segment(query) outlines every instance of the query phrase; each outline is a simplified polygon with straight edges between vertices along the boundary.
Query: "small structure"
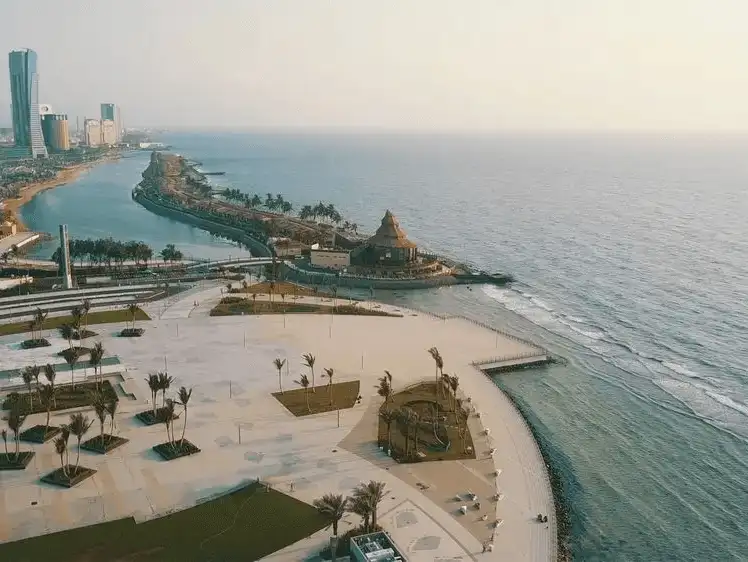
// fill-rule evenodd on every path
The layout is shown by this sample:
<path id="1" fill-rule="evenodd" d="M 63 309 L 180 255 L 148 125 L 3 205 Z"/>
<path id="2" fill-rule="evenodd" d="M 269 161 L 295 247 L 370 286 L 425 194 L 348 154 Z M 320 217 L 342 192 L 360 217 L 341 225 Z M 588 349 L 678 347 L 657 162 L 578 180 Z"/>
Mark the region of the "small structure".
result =
<path id="1" fill-rule="evenodd" d="M 393 214 L 387 210 L 375 234 L 353 252 L 352 257 L 352 263 L 356 265 L 371 266 L 383 265 L 388 266 L 405 266 L 413 263 L 418 259 L 417 245 L 409 240 Z"/>
<path id="2" fill-rule="evenodd" d="M 7 236 L 14 235 L 17 233 L 17 227 L 15 223 L 11 221 L 4 221 L 0 226 L 0 239 Z"/>
<path id="3" fill-rule="evenodd" d="M 383 532 L 370 533 L 370 534 L 355 536 L 350 539 L 350 558 L 352 562 L 407 562 L 406 558 L 398 549 L 387 533 Z"/>
<path id="4" fill-rule="evenodd" d="M 337 270 L 341 270 L 350 266 L 351 262 L 351 251 L 316 247 L 313 246 L 310 252 L 310 264 L 315 267 Z"/>

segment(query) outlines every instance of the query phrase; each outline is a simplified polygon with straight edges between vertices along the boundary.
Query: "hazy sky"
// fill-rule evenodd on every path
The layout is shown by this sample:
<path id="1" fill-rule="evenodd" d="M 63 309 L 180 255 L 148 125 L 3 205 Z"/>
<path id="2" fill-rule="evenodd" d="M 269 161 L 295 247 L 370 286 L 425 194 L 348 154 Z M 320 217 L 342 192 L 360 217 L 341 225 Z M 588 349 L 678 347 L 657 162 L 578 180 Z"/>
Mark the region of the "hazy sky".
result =
<path id="1" fill-rule="evenodd" d="M 122 107 L 125 125 L 273 127 L 377 127 L 401 129 L 522 129 L 748 130 L 748 0 L 88 0 L 0 0 L 0 51 L 31 47 L 39 53 L 41 100 L 72 116 L 97 116 L 100 101 L 114 101 Z M 9 87 L 6 69 L 0 80 L 0 123 L 9 122 Z"/>

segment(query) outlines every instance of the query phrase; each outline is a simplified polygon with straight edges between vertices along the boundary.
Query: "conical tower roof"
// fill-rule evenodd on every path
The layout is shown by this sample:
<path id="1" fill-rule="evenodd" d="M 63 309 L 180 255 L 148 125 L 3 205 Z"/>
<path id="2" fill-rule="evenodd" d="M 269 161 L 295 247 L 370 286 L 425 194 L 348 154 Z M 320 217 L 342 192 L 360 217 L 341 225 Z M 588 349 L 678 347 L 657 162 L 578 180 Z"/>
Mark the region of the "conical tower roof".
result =
<path id="1" fill-rule="evenodd" d="M 415 248 L 418 246 L 409 240 L 393 214 L 387 210 L 376 233 L 368 240 L 368 244 L 372 246 L 395 248 Z"/>

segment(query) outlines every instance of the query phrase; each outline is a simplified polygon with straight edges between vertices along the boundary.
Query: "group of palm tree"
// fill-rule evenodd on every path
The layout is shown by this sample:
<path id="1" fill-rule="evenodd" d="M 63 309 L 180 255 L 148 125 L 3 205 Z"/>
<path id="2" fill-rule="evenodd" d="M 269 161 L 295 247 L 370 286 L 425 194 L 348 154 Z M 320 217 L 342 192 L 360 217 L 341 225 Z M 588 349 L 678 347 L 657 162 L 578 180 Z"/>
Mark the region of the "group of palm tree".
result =
<path id="1" fill-rule="evenodd" d="M 312 221 L 317 222 L 318 218 L 332 222 L 330 223 L 338 224 L 342 221 L 342 217 L 333 204 L 331 203 L 326 204 L 322 202 L 319 202 L 315 205 L 304 205 L 299 212 L 299 217 L 303 220 L 311 219 Z"/>
<path id="2" fill-rule="evenodd" d="M 43 333 L 44 323 L 48 315 L 48 311 L 42 309 L 37 307 L 33 315 L 32 319 L 29 323 L 29 327 L 32 335 L 31 340 L 34 341 L 39 341 L 43 340 Z M 38 338 L 35 336 L 38 334 Z"/>
<path id="3" fill-rule="evenodd" d="M 86 259 L 90 264 L 104 266 L 111 269 L 113 264 L 121 266 L 127 260 L 135 261 L 136 265 L 141 263 L 147 265 L 154 255 L 152 248 L 141 241 L 130 241 L 126 242 L 115 240 L 110 237 L 101 239 L 69 239 L 69 253 L 71 261 L 80 260 L 81 267 Z M 52 257 L 53 262 L 61 263 L 62 251 L 58 246 Z"/>
<path id="4" fill-rule="evenodd" d="M 312 393 L 316 393 L 315 378 L 315 372 L 314 368 L 316 363 L 316 357 L 310 353 L 306 353 L 301 356 L 305 366 L 309 368 L 311 376 L 311 380 L 307 374 L 301 374 L 299 380 L 293 381 L 304 389 L 307 410 L 311 413 L 308 393 L 311 388 Z M 331 407 L 334 403 L 333 388 L 333 382 L 335 374 L 334 368 L 324 368 L 322 377 L 327 379 L 327 384 L 329 395 L 329 403 Z M 288 364 L 286 359 L 277 358 L 273 360 L 273 364 L 278 372 L 279 388 L 280 393 L 283 394 L 282 379 L 282 368 Z"/>
<path id="5" fill-rule="evenodd" d="M 254 209 L 263 207 L 272 212 L 279 212 L 285 214 L 292 212 L 293 206 L 290 202 L 286 201 L 282 195 L 278 194 L 274 196 L 268 192 L 264 200 L 257 194 L 250 195 L 234 188 L 226 188 L 221 193 L 224 199 L 242 204 L 244 207 Z"/>
<path id="6" fill-rule="evenodd" d="M 361 530 L 364 534 L 379 530 L 377 522 L 377 510 L 379 505 L 384 498 L 386 490 L 385 483 L 371 480 L 367 483 L 362 483 L 354 489 L 352 495 L 348 497 L 338 494 L 327 493 L 312 503 L 322 516 L 326 518 L 333 531 L 333 536 L 337 538 L 339 522 L 347 512 L 357 515 L 362 519 Z"/>
<path id="7" fill-rule="evenodd" d="M 167 443 L 172 450 L 176 452 L 184 443 L 184 437 L 186 429 L 188 404 L 193 390 L 183 386 L 179 388 L 176 400 L 170 398 L 166 398 L 166 394 L 170 387 L 174 379 L 165 372 L 150 373 L 146 379 L 145 379 L 151 392 L 154 419 L 164 424 L 167 432 Z M 176 440 L 174 433 L 174 421 L 178 416 L 176 410 L 176 406 L 181 406 L 184 417 L 182 431 L 180 439 Z M 158 407 L 158 392 L 162 393 L 161 407 Z"/>
<path id="8" fill-rule="evenodd" d="M 61 470 L 64 478 L 70 479 L 78 475 L 80 464 L 79 465 L 80 457 L 81 441 L 93 423 L 88 417 L 82 413 L 70 414 L 70 423 L 60 428 L 60 433 L 54 440 L 55 451 L 60 456 Z M 69 449 L 68 442 L 71 434 L 76 437 L 78 447 L 75 466 L 69 464 Z"/>
<path id="9" fill-rule="evenodd" d="M 21 429 L 26 419 L 27 415 L 21 413 L 20 408 L 16 406 L 11 408 L 7 417 L 7 424 L 12 433 L 15 446 L 14 449 L 14 453 L 11 455 L 8 450 L 8 432 L 5 428 L 0 431 L 0 437 L 2 437 L 4 444 L 6 462 L 13 463 L 18 463 L 20 460 L 20 455 L 19 446 Z"/>

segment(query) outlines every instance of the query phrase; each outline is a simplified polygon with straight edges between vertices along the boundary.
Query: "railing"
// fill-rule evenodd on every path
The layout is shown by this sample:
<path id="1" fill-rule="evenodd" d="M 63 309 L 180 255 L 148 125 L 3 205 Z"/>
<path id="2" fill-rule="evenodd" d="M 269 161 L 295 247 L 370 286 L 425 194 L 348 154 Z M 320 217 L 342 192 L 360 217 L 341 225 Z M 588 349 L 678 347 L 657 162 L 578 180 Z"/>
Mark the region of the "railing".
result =
<path id="1" fill-rule="evenodd" d="M 487 364 L 504 362 L 508 361 L 533 358 L 542 358 L 547 359 L 549 358 L 548 354 L 541 352 L 520 352 L 522 353 L 508 354 L 471 362 L 471 366 L 480 367 Z"/>

